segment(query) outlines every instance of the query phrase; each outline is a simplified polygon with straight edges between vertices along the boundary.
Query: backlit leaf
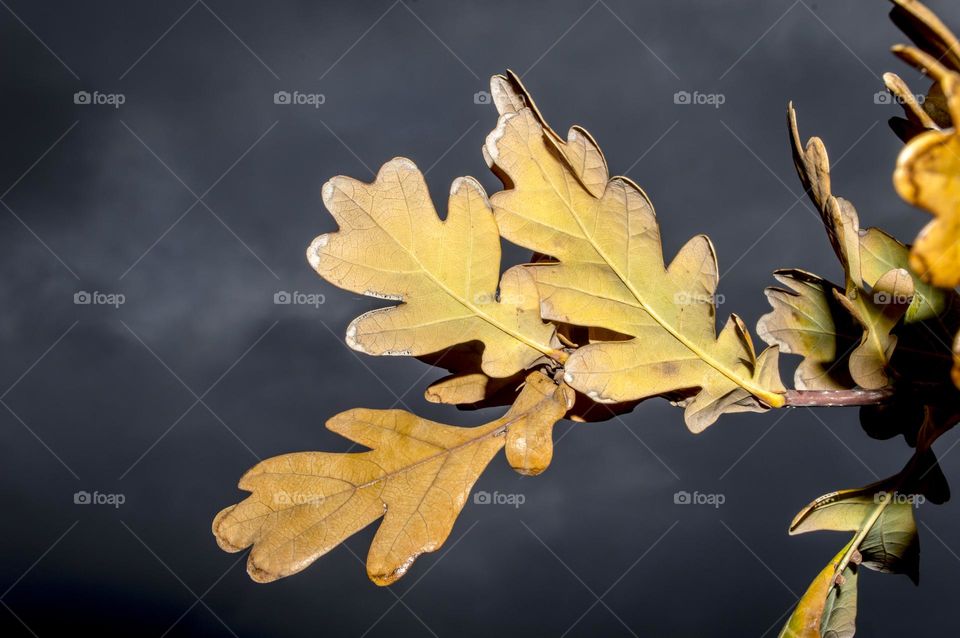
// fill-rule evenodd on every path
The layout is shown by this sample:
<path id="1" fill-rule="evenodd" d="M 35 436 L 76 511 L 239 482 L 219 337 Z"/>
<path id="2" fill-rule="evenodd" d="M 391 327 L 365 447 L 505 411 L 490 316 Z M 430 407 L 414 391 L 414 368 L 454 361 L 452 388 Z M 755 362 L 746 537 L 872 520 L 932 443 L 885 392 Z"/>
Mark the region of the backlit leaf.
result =
<path id="1" fill-rule="evenodd" d="M 403 305 L 370 311 L 354 320 L 348 327 L 346 341 L 354 350 L 377 355 L 424 355 L 473 340 L 484 343 L 482 370 L 491 377 L 505 377 L 523 369 L 544 355 L 563 360 L 551 326 L 540 319 L 536 283 L 524 268 L 512 268 L 500 278 L 500 238 L 483 188 L 472 178 L 457 178 L 451 187 L 447 219 L 440 220 L 432 204 L 422 174 L 411 161 L 399 157 L 385 164 L 370 185 L 347 177 L 336 177 L 323 186 L 323 201 L 340 226 L 341 231 L 316 237 L 306 253 L 310 263 L 322 277 L 342 288 L 370 296 L 404 301 Z"/>
<path id="2" fill-rule="evenodd" d="M 909 248 L 879 228 L 869 228 L 860 236 L 860 250 L 863 282 L 874 288 L 883 275 L 893 270 L 909 271 Z M 910 323 L 935 319 L 947 309 L 952 293 L 924 282 L 917 277 L 913 277 L 914 292 L 913 299 L 904 316 L 905 323 Z"/>
<path id="3" fill-rule="evenodd" d="M 960 173 L 960 161 L 957 157 L 960 145 L 957 127 L 960 123 L 960 40 L 923 4 L 914 0 L 894 0 L 897 5 L 892 13 L 894 20 L 919 48 L 899 46 L 893 48 L 895 54 L 933 79 L 933 84 L 922 106 L 934 124 L 911 138 L 900 154 L 894 174 L 894 186 L 904 200 L 930 212 L 935 218 L 919 234 L 910 255 L 911 266 L 928 282 L 944 288 L 955 288 L 960 282 L 960 188 L 957 184 Z M 960 359 L 957 355 L 960 336 L 958 331 L 954 343 L 955 360 L 952 372 L 953 384 L 960 389 Z"/>
<path id="4" fill-rule="evenodd" d="M 936 15 L 933 11 L 917 0 L 893 0 L 895 6 L 891 11 L 891 17 L 894 23 L 918 46 L 929 55 L 939 60 L 948 67 L 960 73 L 960 42 L 952 32 Z"/>
<path id="5" fill-rule="evenodd" d="M 943 288 L 953 288 L 960 284 L 960 170 L 960 139 L 954 127 L 948 130 L 933 130 L 922 133 L 908 142 L 898 157 L 894 177 L 896 190 L 905 201 L 931 213 L 935 217 L 919 234 L 912 249 L 910 262 L 913 269 L 926 281 Z M 924 70 L 937 81 L 945 97 L 946 108 L 952 123 L 960 123 L 960 74 L 948 69 L 936 59 L 911 46 L 894 49 L 901 57 Z"/>
<path id="6" fill-rule="evenodd" d="M 856 630 L 856 625 L 858 590 L 858 569 L 856 565 L 850 564 L 845 568 L 838 584 L 830 589 L 825 602 L 820 628 L 820 635 L 824 638 L 852 638 Z"/>

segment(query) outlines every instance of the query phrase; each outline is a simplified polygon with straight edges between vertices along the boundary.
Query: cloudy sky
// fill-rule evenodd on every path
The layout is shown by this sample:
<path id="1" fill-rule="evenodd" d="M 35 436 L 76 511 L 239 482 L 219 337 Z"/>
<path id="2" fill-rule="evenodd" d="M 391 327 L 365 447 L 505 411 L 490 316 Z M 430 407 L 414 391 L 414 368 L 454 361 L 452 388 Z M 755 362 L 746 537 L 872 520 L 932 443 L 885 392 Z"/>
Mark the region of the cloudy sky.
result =
<path id="1" fill-rule="evenodd" d="M 784 122 L 787 101 L 796 102 L 802 134 L 823 136 L 835 162 L 835 190 L 857 204 L 863 222 L 909 239 L 926 220 L 895 197 L 889 178 L 900 145 L 885 123 L 896 111 L 875 98 L 887 69 L 924 84 L 887 52 L 903 38 L 889 22 L 887 2 L 571 0 L 534 2 L 406 0 L 366 2 L 5 2 L 1 9 L 4 154 L 0 158 L 0 432 L 0 487 L 6 515 L 0 553 L 0 619 L 6 635 L 61 635 L 66 629 L 176 636 L 633 636 L 775 635 L 787 611 L 846 538 L 828 533 L 790 538 L 785 529 L 796 511 L 822 492 L 865 484 L 898 470 L 911 453 L 902 439 L 880 442 L 865 436 L 852 409 L 724 417 L 704 435 L 690 435 L 677 409 L 652 400 L 617 422 L 559 426 L 555 462 L 542 477 L 521 479 L 499 458 L 479 480 L 478 489 L 525 496 L 521 507 L 468 504 L 443 551 L 421 558 L 406 578 L 388 590 L 370 584 L 361 564 L 375 528 L 367 529 L 296 577 L 264 586 L 249 581 L 240 556 L 219 551 L 208 528 L 215 512 L 243 497 L 235 482 L 256 460 L 298 450 L 345 450 L 347 443 L 323 429 L 324 420 L 348 407 L 401 408 L 461 426 L 496 418 L 496 410 L 467 413 L 426 403 L 421 391 L 442 373 L 411 360 L 358 356 L 342 344 L 348 320 L 379 302 L 335 289 L 311 272 L 303 253 L 313 236 L 336 228 L 320 202 L 320 185 L 338 173 L 367 180 L 383 162 L 402 154 L 419 164 L 439 202 L 456 176 L 473 175 L 492 193 L 499 187 L 478 150 L 497 117 L 482 97 L 490 75 L 512 67 L 522 77 L 557 130 L 581 123 L 599 141 L 613 170 L 641 183 L 656 204 L 667 255 L 696 233 L 707 233 L 717 245 L 724 315 L 736 311 L 751 325 L 768 309 L 762 292 L 777 267 L 800 267 L 837 279 L 839 267 L 794 174 Z M 960 592 L 960 520 L 950 504 L 921 508 L 921 588 L 902 576 L 863 573 L 859 625 L 862 635 L 940 635 L 955 624 L 952 602 Z M 724 495 L 720 508 L 674 505 L 678 490 Z M 948 477 L 960 472 L 954 431 L 937 444 Z M 323 295 L 323 305 L 276 305 L 280 291 Z M 948 23 L 960 26 L 960 6 L 942 0 L 931 3 Z M 678 91 L 721 97 L 710 104 L 674 104 Z M 96 492 L 115 504 L 76 505 L 77 491 Z M 278 90 L 310 96 L 305 104 L 275 104 Z M 97 292 L 96 303 L 76 304 L 74 295 Z"/>

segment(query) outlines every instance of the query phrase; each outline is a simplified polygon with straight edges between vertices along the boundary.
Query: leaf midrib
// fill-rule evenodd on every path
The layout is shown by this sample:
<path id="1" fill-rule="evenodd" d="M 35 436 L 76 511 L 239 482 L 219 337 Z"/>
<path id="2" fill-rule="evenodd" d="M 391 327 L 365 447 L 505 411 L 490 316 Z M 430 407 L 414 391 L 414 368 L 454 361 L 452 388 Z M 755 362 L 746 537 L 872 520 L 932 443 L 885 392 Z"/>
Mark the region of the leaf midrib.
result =
<path id="1" fill-rule="evenodd" d="M 656 323 L 708 365 L 727 377 L 735 384 L 745 389 L 774 407 L 779 407 L 783 402 L 782 397 L 754 383 L 750 380 L 745 380 L 712 357 L 685 337 L 647 304 L 637 289 L 624 274 L 613 263 L 611 259 L 586 230 L 579 216 L 573 208 L 568 195 L 565 199 L 547 175 L 542 166 L 536 163 L 545 180 L 570 213 L 587 242 L 591 245 L 604 262 L 617 276 L 638 302 L 640 308 L 646 312 Z M 594 197 L 598 207 L 602 200 Z M 630 250 L 630 239 L 628 235 L 628 254 Z M 565 178 L 568 173 L 564 171 Z"/>
<path id="2" fill-rule="evenodd" d="M 341 189 L 342 193 L 362 209 L 375 225 L 402 250 L 407 253 L 420 269 L 418 270 L 446 294 L 466 308 L 475 316 L 485 321 L 495 328 L 534 349 L 552 358 L 556 358 L 557 354 L 556 350 L 526 337 L 518 332 L 512 330 L 470 302 L 462 298 L 438 278 L 423 264 L 414 250 L 403 245 L 388 231 L 382 226 L 377 218 L 369 212 L 347 193 Z M 404 189 L 402 180 L 398 180 L 407 214 L 407 219 L 412 221 L 412 217 L 406 193 Z M 472 249 L 469 258 L 473 259 Z M 441 226 L 445 226 L 442 219 Z"/>

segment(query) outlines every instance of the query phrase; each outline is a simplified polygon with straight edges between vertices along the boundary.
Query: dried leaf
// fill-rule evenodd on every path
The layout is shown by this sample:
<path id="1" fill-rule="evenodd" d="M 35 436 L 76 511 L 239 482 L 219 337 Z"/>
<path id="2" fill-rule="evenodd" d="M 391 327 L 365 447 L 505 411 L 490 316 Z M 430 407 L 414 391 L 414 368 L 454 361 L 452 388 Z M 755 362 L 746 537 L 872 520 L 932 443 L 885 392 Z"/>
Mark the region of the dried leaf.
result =
<path id="1" fill-rule="evenodd" d="M 918 577 L 919 561 L 919 540 L 913 514 L 913 506 L 903 493 L 888 493 L 886 489 L 891 489 L 891 481 L 884 481 L 864 488 L 844 490 L 827 494 L 818 498 L 796 516 L 790 527 L 791 535 L 823 530 L 857 532 L 863 534 L 856 548 L 861 553 L 863 566 L 885 573 L 905 573 L 915 581 Z M 892 498 L 897 497 L 891 503 L 883 504 L 883 498 Z"/>
<path id="2" fill-rule="evenodd" d="M 958 388 L 960 388 L 960 332 L 958 332 L 955 337 L 953 343 L 953 365 L 951 375 L 954 385 Z"/>
<path id="3" fill-rule="evenodd" d="M 885 274 L 873 287 L 872 300 L 860 290 L 853 298 L 835 292 L 835 296 L 861 325 L 864 331 L 862 341 L 849 356 L 851 376 L 862 387 L 870 389 L 882 388 L 889 384 L 887 370 L 899 337 L 893 334 L 894 329 L 906 313 L 913 300 L 913 280 L 905 269 L 895 269 Z"/>
<path id="4" fill-rule="evenodd" d="M 546 124 L 515 76 L 493 78 L 490 90 L 501 113 L 497 128 L 488 136 L 484 149 L 491 168 L 500 175 L 507 189 L 491 197 L 501 235 L 514 243 L 555 258 L 559 263 L 528 265 L 539 285 L 542 316 L 553 321 L 608 329 L 634 338 L 624 341 L 592 343 L 573 351 L 565 365 L 565 381 L 599 402 L 623 402 L 694 388 L 701 390 L 687 404 L 685 418 L 690 429 L 701 431 L 725 411 L 758 411 L 783 405 L 775 348 L 757 356 L 743 324 L 734 316 L 717 336 L 713 295 L 718 281 L 717 267 L 712 245 L 704 235 L 693 238 L 668 266 L 664 262 L 657 223 L 648 197 L 631 181 L 622 177 L 608 179 L 605 161 L 594 140 L 581 128 L 572 128 L 565 142 Z"/>
<path id="5" fill-rule="evenodd" d="M 843 574 L 836 577 L 840 582 L 836 586 L 831 588 L 825 602 L 820 629 L 820 635 L 824 638 L 852 638 L 856 630 L 856 625 L 858 590 L 858 566 L 851 564 L 844 569 Z"/>
<path id="6" fill-rule="evenodd" d="M 837 578 L 836 569 L 847 550 L 846 546 L 818 575 L 805 592 L 779 635 L 780 638 L 818 638 L 830 636 L 834 638 L 851 638 L 854 634 L 856 611 L 857 587 L 857 573 L 855 564 L 848 566 L 844 571 L 841 585 L 836 584 Z"/>
<path id="7" fill-rule="evenodd" d="M 838 302 L 862 327 L 860 342 L 846 358 L 850 376 L 857 385 L 871 390 L 889 385 L 888 368 L 898 340 L 892 331 L 911 308 L 920 313 L 922 301 L 914 300 L 915 285 L 912 276 L 902 267 L 882 269 L 883 265 L 897 263 L 895 249 L 878 230 L 860 231 L 858 214 L 851 202 L 835 196 L 832 191 L 829 158 L 822 141 L 815 137 L 802 146 L 792 103 L 787 111 L 795 165 L 804 188 L 819 211 L 832 246 L 844 270 L 845 285 L 842 290 L 806 274 L 801 304 L 813 314 L 798 313 L 796 306 L 801 300 L 788 297 L 789 293 L 774 289 L 768 296 L 775 310 L 761 319 L 759 334 L 770 344 L 793 349 L 806 359 L 798 370 L 798 389 L 836 389 L 836 384 L 818 373 L 819 367 L 832 368 L 839 353 L 845 356 L 846 350 L 838 350 L 838 343 L 846 338 L 839 327 L 847 322 L 831 321 L 836 332 L 833 346 L 818 353 L 813 348 L 822 348 L 829 339 L 830 319 L 838 314 L 833 310 Z M 930 312 L 932 300 L 925 299 L 924 312 Z M 813 332 L 819 335 L 819 343 L 810 340 Z"/>
<path id="8" fill-rule="evenodd" d="M 898 194 L 906 201 L 931 213 L 935 219 L 922 229 L 915 242 L 911 253 L 910 266 L 923 280 L 942 288 L 953 288 L 960 284 L 960 175 L 960 137 L 954 128 L 945 131 L 933 130 L 922 133 L 907 143 L 898 158 L 893 180 Z M 946 99 L 946 107 L 952 122 L 960 122 L 960 75 L 920 50 L 909 47 L 895 48 L 898 55 L 929 73 L 938 83 Z"/>
<path id="9" fill-rule="evenodd" d="M 869 228 L 860 236 L 860 249 L 863 283 L 876 289 L 877 283 L 884 275 L 894 270 L 909 271 L 909 248 L 881 229 Z M 913 277 L 913 299 L 904 316 L 904 320 L 906 324 L 935 319 L 943 314 L 949 307 L 953 293 L 924 282 L 917 277 Z"/>
<path id="10" fill-rule="evenodd" d="M 910 139 L 899 156 L 894 174 L 894 185 L 903 199 L 933 214 L 935 218 L 919 234 L 910 255 L 910 264 L 928 283 L 945 288 L 955 288 L 960 282 L 960 249 L 957 245 L 960 238 L 960 194 L 956 184 L 960 171 L 960 162 L 957 158 L 960 142 L 957 127 L 960 122 L 960 40 L 924 5 L 914 0 L 894 0 L 897 5 L 892 14 L 894 20 L 919 48 L 898 46 L 893 49 L 896 55 L 935 80 L 922 107 L 937 126 Z M 954 341 L 954 366 L 952 372 L 953 384 L 960 389 L 960 360 L 957 356 L 960 335 Z"/>
<path id="11" fill-rule="evenodd" d="M 553 441 L 552 434 L 554 426 L 574 404 L 574 391 L 564 384 L 557 384 L 541 373 L 534 373 L 528 378 L 526 386 L 511 411 L 519 415 L 510 426 L 506 435 L 506 457 L 512 468 L 521 474 L 531 476 L 540 474 L 549 466 L 553 455 Z"/>
<path id="12" fill-rule="evenodd" d="M 803 270 L 777 270 L 773 276 L 787 288 L 770 287 L 764 291 L 773 310 L 759 319 L 756 334 L 767 343 L 779 345 L 781 352 L 800 356 L 804 358 L 795 371 L 794 387 L 799 390 L 838 390 L 852 387 L 854 383 L 849 374 L 849 352 L 859 339 L 861 333 L 846 310 L 837 300 L 835 293 L 843 292 L 833 284 Z"/>
<path id="13" fill-rule="evenodd" d="M 891 11 L 891 19 L 909 38 L 927 54 L 939 60 L 951 69 L 960 72 L 960 42 L 952 32 L 936 15 L 933 11 L 917 0 L 892 0 L 896 6 Z"/>
<path id="14" fill-rule="evenodd" d="M 903 108 L 909 122 L 920 132 L 926 129 L 935 129 L 939 127 L 925 110 L 908 86 L 899 76 L 888 71 L 883 76 L 885 85 L 892 95 L 896 97 L 898 102 Z"/>
<path id="15" fill-rule="evenodd" d="M 515 392 L 523 378 L 520 374 L 501 378 L 491 378 L 480 372 L 452 374 L 431 384 L 425 391 L 424 396 L 429 402 L 456 405 L 464 409 L 473 409 L 503 405 L 510 405 L 515 398 Z"/>
<path id="16" fill-rule="evenodd" d="M 540 319 L 536 284 L 524 268 L 511 268 L 499 280 L 500 240 L 484 189 L 473 178 L 457 178 L 451 188 L 447 218 L 441 221 L 433 208 L 422 174 L 410 160 L 398 158 L 385 164 L 370 185 L 347 177 L 336 177 L 323 186 L 323 201 L 342 229 L 316 238 L 307 251 L 309 262 L 322 277 L 342 288 L 370 296 L 404 301 L 403 305 L 375 310 L 358 317 L 348 327 L 346 341 L 354 350 L 377 355 L 424 355 L 476 339 L 484 344 L 482 369 L 490 377 L 505 377 L 523 369 L 544 355 L 563 360 L 551 327 Z"/>
<path id="17" fill-rule="evenodd" d="M 791 523 L 790 535 L 822 530 L 855 532 L 855 536 L 813 581 L 779 635 L 799 638 L 852 637 L 855 633 L 858 569 L 864 567 L 885 573 L 905 573 L 917 582 L 919 561 L 919 542 L 911 503 L 902 497 L 907 493 L 885 491 L 899 489 L 911 482 L 912 471 L 916 469 L 915 457 L 899 475 L 862 488 L 843 490 L 821 496 L 801 511 Z"/>
<path id="18" fill-rule="evenodd" d="M 528 433 L 522 444 L 513 438 L 513 460 L 523 470 L 543 469 L 551 456 L 542 447 L 553 443 L 541 434 L 566 412 L 567 394 L 542 375 L 534 372 L 515 406 L 504 416 L 483 426 L 463 428 L 432 422 L 405 411 L 353 409 L 329 419 L 326 427 L 371 450 L 357 453 L 300 452 L 276 457 L 260 462 L 241 479 L 239 487 L 252 493 L 246 500 L 220 511 L 213 523 L 213 532 L 221 548 L 234 553 L 252 545 L 247 571 L 256 582 L 269 582 L 298 572 L 363 528 L 383 517 L 368 554 L 367 573 L 379 585 L 389 585 L 405 574 L 419 554 L 435 551 L 445 542 L 478 476 L 510 437 L 512 427 L 519 424 Z"/>

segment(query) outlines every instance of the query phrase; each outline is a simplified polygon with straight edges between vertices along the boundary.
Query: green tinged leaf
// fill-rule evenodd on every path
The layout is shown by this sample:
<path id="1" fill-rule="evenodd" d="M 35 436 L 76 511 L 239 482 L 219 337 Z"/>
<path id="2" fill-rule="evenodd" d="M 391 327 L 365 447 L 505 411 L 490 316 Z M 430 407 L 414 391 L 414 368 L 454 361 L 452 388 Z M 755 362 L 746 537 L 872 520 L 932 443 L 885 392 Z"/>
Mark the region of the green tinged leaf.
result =
<path id="1" fill-rule="evenodd" d="M 816 577 L 798 602 L 796 607 L 780 633 L 778 638 L 820 638 L 824 635 L 823 631 L 834 631 L 836 638 L 853 636 L 856 613 L 856 565 L 849 566 L 843 571 L 842 585 L 838 586 L 836 569 L 849 548 L 849 543 Z"/>
<path id="2" fill-rule="evenodd" d="M 795 164 L 802 183 L 819 212 L 834 250 L 843 268 L 845 285 L 841 289 L 807 273 L 786 282 L 796 295 L 774 288 L 767 292 L 773 311 L 761 319 L 758 332 L 768 343 L 778 345 L 804 358 L 796 377 L 797 388 L 826 390 L 843 388 L 845 382 L 840 375 L 829 376 L 825 372 L 841 364 L 845 365 L 854 384 L 867 389 L 882 388 L 890 383 L 889 366 L 899 339 L 893 331 L 906 315 L 912 322 L 936 316 L 945 303 L 941 294 L 927 286 L 917 296 L 917 283 L 905 266 L 908 260 L 907 249 L 882 232 L 872 229 L 861 232 L 857 212 L 850 202 L 832 193 L 829 156 L 820 138 L 812 138 L 802 146 L 792 104 L 787 113 Z M 837 305 L 855 321 L 854 333 L 860 335 L 853 348 L 840 349 L 840 343 L 848 340 L 848 321 L 838 318 Z M 832 348 L 827 344 L 833 332 Z"/>

